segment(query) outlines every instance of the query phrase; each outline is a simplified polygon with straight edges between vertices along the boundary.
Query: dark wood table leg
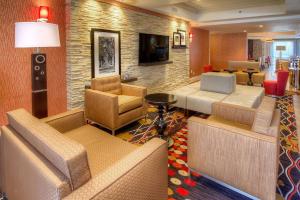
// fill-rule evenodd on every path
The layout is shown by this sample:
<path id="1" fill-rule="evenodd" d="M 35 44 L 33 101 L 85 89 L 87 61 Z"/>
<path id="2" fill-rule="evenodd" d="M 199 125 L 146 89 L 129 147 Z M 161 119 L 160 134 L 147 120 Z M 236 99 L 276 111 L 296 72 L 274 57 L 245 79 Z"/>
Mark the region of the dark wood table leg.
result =
<path id="1" fill-rule="evenodd" d="M 159 117 L 157 122 L 156 123 L 158 134 L 160 137 L 164 137 L 164 133 L 166 126 L 166 124 L 164 120 L 163 113 L 164 115 L 164 107 L 163 105 L 159 105 L 158 107 L 158 111 Z"/>
<path id="2" fill-rule="evenodd" d="M 249 81 L 248 79 L 247 85 L 252 86 L 253 86 L 252 77 L 253 74 L 252 73 L 248 73 Z"/>

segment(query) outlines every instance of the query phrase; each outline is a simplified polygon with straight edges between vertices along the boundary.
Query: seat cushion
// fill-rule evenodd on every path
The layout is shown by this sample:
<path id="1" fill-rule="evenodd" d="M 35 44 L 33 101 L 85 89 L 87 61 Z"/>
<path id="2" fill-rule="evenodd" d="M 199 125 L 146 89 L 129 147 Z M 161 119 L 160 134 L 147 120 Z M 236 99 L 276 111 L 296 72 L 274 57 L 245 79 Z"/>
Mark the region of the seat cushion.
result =
<path id="1" fill-rule="evenodd" d="M 268 135 L 268 130 L 270 126 L 272 121 L 276 103 L 275 99 L 265 96 L 261 104 L 257 110 L 255 115 L 254 122 L 252 126 L 252 131 Z"/>
<path id="2" fill-rule="evenodd" d="M 181 108 L 186 109 L 186 101 L 187 95 L 189 95 L 195 93 L 200 90 L 200 86 L 199 82 L 197 82 L 177 89 L 170 92 L 168 93 L 175 95 L 177 101 L 173 106 Z"/>
<path id="3" fill-rule="evenodd" d="M 254 84 L 258 84 L 262 85 L 265 79 L 265 72 L 261 72 L 253 74 L 252 80 Z"/>
<path id="4" fill-rule="evenodd" d="M 236 76 L 236 80 L 237 84 L 247 84 L 248 80 L 249 80 L 248 75 L 247 73 L 240 71 L 234 73 Z"/>
<path id="5" fill-rule="evenodd" d="M 233 121 L 227 120 L 217 116 L 212 115 L 207 119 L 209 120 L 220 123 L 236 127 L 247 130 L 251 131 L 249 130 L 251 130 L 251 126 L 244 124 L 238 123 Z"/>
<path id="6" fill-rule="evenodd" d="M 222 93 L 227 94 L 229 94 L 235 91 L 236 85 L 236 76 L 233 74 L 223 73 L 211 72 L 207 72 L 209 73 L 204 73 L 201 75 L 201 79 L 200 90 L 205 91 Z"/>
<path id="7" fill-rule="evenodd" d="M 67 137 L 80 143 L 86 148 L 88 156 L 88 160 L 92 176 L 93 177 L 109 167 L 127 155 L 131 152 L 137 149 L 138 147 L 122 140 L 107 133 L 97 128 L 90 125 L 86 125 L 81 127 L 65 133 Z"/>
<path id="8" fill-rule="evenodd" d="M 118 95 L 119 114 L 121 114 L 131 110 L 139 107 L 143 105 L 143 99 L 141 97 L 133 96 L 122 95 Z"/>
<path id="9" fill-rule="evenodd" d="M 42 122 L 23 109 L 19 109 L 7 113 L 10 126 L 13 128 L 28 142 L 41 154 L 46 158 L 69 179 L 73 189 L 78 188 L 89 180 L 91 176 L 88 164 L 87 157 L 87 153 L 83 146 L 75 141 L 71 140 L 47 124 Z"/>
<path id="10" fill-rule="evenodd" d="M 236 91 L 225 98 L 222 102 L 225 103 L 242 106 L 250 108 L 257 108 L 260 104 L 264 96 L 264 88 L 260 87 L 247 86 L 241 85 L 237 85 L 236 87 Z"/>
<path id="11" fill-rule="evenodd" d="M 96 78 L 92 79 L 91 84 L 91 89 L 96 90 L 113 94 L 120 95 L 121 93 L 121 83 L 119 74 L 114 76 L 104 77 Z"/>
<path id="12" fill-rule="evenodd" d="M 212 110 L 212 105 L 214 102 L 218 102 L 223 100 L 223 99 L 228 95 L 214 92 L 203 91 L 199 91 L 197 92 L 196 92 L 187 96 L 187 109 L 203 113 L 207 114 L 211 114 Z"/>

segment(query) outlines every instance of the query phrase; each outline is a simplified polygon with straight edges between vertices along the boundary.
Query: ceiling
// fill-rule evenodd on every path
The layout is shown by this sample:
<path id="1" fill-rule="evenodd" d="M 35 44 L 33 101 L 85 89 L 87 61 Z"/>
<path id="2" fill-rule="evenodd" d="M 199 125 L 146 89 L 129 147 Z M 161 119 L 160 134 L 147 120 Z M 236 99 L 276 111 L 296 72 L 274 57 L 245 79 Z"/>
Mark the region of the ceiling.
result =
<path id="1" fill-rule="evenodd" d="M 209 30 L 213 33 L 242 32 L 248 32 L 249 34 L 274 32 L 275 33 L 281 33 L 288 32 L 289 38 L 292 31 L 295 34 L 291 37 L 300 37 L 300 0 L 119 0 L 121 2 L 168 15 L 190 21 L 192 26 L 204 29 Z M 280 34 L 276 36 L 283 35 L 284 38 L 286 34 Z"/>
<path id="2" fill-rule="evenodd" d="M 276 5 L 283 4 L 285 0 L 194 0 L 190 1 L 186 1 L 178 4 L 180 6 L 184 6 L 189 7 L 199 12 L 213 12 L 227 10 L 241 9 L 248 8 L 258 7 L 272 5 Z"/>

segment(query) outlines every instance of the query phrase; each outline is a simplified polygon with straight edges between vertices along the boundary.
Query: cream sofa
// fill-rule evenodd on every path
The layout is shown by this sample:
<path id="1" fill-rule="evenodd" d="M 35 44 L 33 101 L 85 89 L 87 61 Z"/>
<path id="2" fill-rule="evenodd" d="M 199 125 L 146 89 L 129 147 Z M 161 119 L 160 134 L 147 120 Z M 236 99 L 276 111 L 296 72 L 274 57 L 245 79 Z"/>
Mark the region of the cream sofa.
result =
<path id="1" fill-rule="evenodd" d="M 103 131 L 85 123 L 84 113 L 80 110 L 72 111 L 41 120 L 34 117 L 23 109 L 8 112 L 9 126 L 2 126 L 1 133 L 1 188 L 7 195 L 9 200 L 56 200 L 63 199 L 67 200 L 82 199 L 117 200 L 130 200 L 134 199 L 149 200 L 167 199 L 168 176 L 167 171 L 167 146 L 165 141 L 155 138 L 140 147 L 130 144 Z"/>
<path id="2" fill-rule="evenodd" d="M 277 171 L 278 173 L 279 139 L 280 111 L 275 109 L 275 100 L 269 97 L 265 97 L 258 109 L 254 109 L 220 102 L 214 103 L 212 114 L 208 119 L 203 119 L 195 117 L 188 118 L 188 130 L 189 128 L 188 143 L 189 150 L 188 157 L 188 164 L 191 169 L 230 185 L 259 198 L 263 200 L 276 200 Z"/>
<path id="3" fill-rule="evenodd" d="M 212 114 L 212 107 L 213 103 L 218 102 L 222 102 L 246 107 L 251 108 L 257 108 L 260 104 L 264 96 L 264 88 L 260 87 L 247 86 L 241 85 L 237 85 L 231 81 L 231 84 L 234 84 L 234 86 L 227 86 L 230 88 L 227 93 L 226 90 L 218 92 L 213 92 L 220 89 L 219 84 L 223 83 L 219 83 L 213 79 L 208 81 L 207 85 L 209 85 L 212 87 L 216 87 L 216 90 L 210 91 L 203 90 L 202 85 L 204 80 L 202 80 L 177 89 L 169 92 L 171 94 L 175 95 L 177 99 L 175 106 L 181 108 L 195 111 L 207 114 Z M 209 72 L 201 75 L 201 79 L 209 74 L 215 74 L 217 79 L 221 79 L 224 75 L 229 76 L 234 76 L 234 74 Z M 230 89 L 234 87 L 234 90 Z M 229 91 L 233 91 L 230 94 Z"/>

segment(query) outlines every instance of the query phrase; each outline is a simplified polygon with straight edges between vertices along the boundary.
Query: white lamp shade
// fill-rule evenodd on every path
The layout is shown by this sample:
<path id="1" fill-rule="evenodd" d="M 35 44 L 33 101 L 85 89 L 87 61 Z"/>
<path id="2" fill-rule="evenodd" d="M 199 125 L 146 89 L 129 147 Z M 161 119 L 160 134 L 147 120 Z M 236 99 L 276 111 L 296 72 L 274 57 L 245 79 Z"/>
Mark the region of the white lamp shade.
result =
<path id="1" fill-rule="evenodd" d="M 45 47 L 59 47 L 60 43 L 58 25 L 56 24 L 47 23 L 43 22 L 19 22 L 15 23 L 15 47 L 18 48 L 26 48 Z"/>

